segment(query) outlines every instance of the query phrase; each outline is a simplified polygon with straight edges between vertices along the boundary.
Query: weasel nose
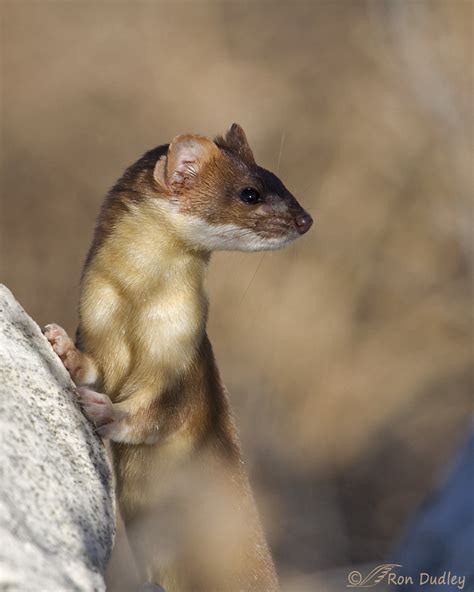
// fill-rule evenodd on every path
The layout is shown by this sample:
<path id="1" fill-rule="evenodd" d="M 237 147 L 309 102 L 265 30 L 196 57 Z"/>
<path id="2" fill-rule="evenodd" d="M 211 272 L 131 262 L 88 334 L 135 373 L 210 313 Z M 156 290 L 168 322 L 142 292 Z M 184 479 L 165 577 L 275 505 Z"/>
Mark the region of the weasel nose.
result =
<path id="1" fill-rule="evenodd" d="M 305 233 L 309 230 L 313 223 L 313 220 L 309 214 L 305 213 L 298 216 L 297 216 L 295 220 L 298 231 L 301 235 Z"/>

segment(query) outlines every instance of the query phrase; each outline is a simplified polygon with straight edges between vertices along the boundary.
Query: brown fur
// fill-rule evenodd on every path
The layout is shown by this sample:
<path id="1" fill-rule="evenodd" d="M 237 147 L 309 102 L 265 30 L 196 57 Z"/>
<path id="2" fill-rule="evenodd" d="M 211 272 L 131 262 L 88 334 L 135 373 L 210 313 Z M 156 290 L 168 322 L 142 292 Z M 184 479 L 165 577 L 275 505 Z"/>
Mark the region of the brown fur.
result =
<path id="1" fill-rule="evenodd" d="M 217 138 L 214 142 L 200 136 L 178 136 L 171 144 L 154 149 L 127 170 L 105 199 L 82 277 L 79 326 L 77 344 L 84 358 L 74 378 L 80 382 L 85 376 L 109 397 L 84 389 L 80 394 L 87 416 L 101 424 L 100 433 L 112 439 L 119 505 L 143 576 L 164 586 L 167 592 L 195 592 L 272 591 L 278 588 L 272 560 L 262 531 L 243 464 L 235 426 L 206 332 L 207 304 L 205 277 L 210 251 L 214 248 L 276 248 L 305 231 L 298 228 L 297 217 L 308 216 L 278 178 L 256 165 L 242 129 L 234 124 L 225 138 Z M 262 196 L 262 203 L 250 206 L 238 198 L 240 189 L 254 186 Z"/>

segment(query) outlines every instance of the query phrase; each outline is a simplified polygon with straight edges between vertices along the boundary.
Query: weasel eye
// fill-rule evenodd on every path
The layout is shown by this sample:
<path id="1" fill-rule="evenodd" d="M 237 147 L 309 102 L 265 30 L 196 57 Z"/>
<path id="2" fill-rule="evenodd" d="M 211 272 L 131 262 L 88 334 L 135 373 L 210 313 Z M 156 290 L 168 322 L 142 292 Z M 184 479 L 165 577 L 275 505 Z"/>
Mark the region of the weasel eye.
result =
<path id="1" fill-rule="evenodd" d="M 247 204 L 253 204 L 257 203 L 262 200 L 261 199 L 259 192 L 255 189 L 250 187 L 246 187 L 248 188 L 244 188 L 240 193 L 240 196 L 241 200 Z"/>

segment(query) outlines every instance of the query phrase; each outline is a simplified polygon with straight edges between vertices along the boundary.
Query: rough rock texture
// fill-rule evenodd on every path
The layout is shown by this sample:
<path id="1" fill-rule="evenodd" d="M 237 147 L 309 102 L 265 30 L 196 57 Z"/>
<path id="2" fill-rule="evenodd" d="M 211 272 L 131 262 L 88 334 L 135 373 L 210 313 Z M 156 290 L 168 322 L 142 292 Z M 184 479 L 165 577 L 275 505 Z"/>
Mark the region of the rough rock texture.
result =
<path id="1" fill-rule="evenodd" d="M 103 575 L 112 547 L 115 527 L 112 478 L 104 447 L 74 401 L 73 384 L 36 324 L 25 312 L 5 287 L 0 285 L 0 431 L 2 444 L 0 451 L 0 590 L 43 591 L 93 591 L 105 590 Z"/>

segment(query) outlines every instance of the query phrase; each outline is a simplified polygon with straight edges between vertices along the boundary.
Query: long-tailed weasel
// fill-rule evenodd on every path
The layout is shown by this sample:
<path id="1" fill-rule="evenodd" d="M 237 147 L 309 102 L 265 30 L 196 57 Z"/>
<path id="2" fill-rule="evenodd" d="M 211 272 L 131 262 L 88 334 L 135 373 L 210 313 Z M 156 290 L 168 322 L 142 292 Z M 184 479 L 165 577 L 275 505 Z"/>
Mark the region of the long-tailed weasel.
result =
<path id="1" fill-rule="evenodd" d="M 83 273 L 76 345 L 58 325 L 47 325 L 45 334 L 71 374 L 85 415 L 94 423 L 99 434 L 112 441 L 119 505 L 136 558 L 145 580 L 163 585 L 167 592 L 269 592 L 279 589 L 274 567 L 262 530 L 241 456 L 236 430 L 206 331 L 207 301 L 204 277 L 212 250 L 277 250 L 308 231 L 313 221 L 275 175 L 257 165 L 242 128 L 235 123 L 225 136 L 213 140 L 197 135 L 180 135 L 168 144 L 152 149 L 127 170 L 105 198 Z"/>

